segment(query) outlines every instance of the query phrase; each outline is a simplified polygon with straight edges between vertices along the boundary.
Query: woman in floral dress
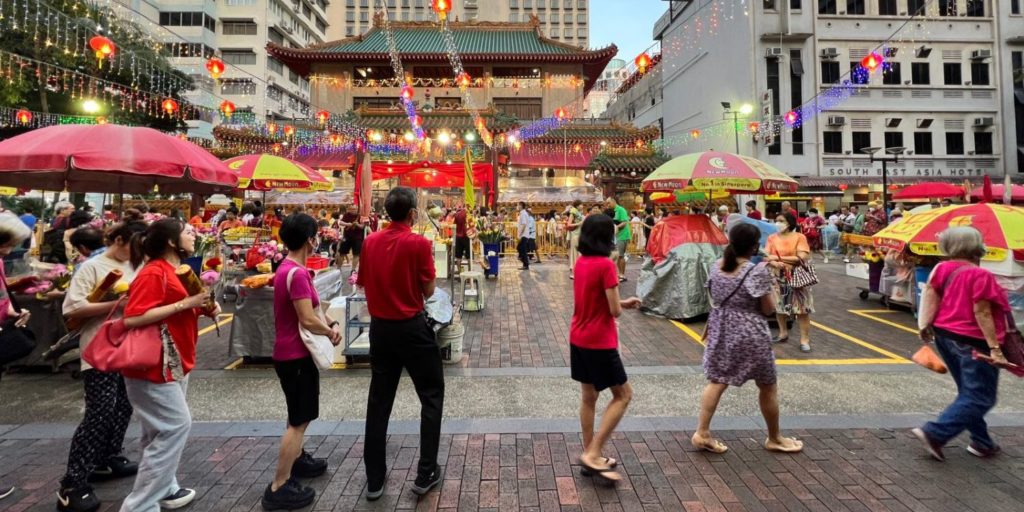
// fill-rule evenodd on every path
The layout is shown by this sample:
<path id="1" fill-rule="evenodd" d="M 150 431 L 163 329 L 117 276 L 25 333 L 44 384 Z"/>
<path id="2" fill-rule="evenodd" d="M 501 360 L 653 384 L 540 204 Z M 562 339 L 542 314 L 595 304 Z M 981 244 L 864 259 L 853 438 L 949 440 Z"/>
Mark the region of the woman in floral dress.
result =
<path id="1" fill-rule="evenodd" d="M 767 450 L 792 453 L 802 450 L 802 442 L 781 435 L 779 427 L 779 411 L 777 395 L 775 360 L 771 345 L 771 337 L 766 316 L 776 311 L 772 292 L 772 277 L 764 265 L 755 265 L 749 260 L 759 248 L 760 230 L 751 224 L 739 224 L 729 231 L 730 244 L 725 250 L 724 257 L 713 266 L 708 282 L 713 308 L 709 316 L 705 333 L 706 346 L 703 359 L 703 366 L 708 383 L 703 391 L 697 431 L 690 440 L 696 449 L 722 453 L 729 448 L 710 434 L 710 423 L 723 393 L 730 386 L 740 386 L 753 379 L 760 390 L 759 403 L 769 433 L 763 445 Z"/>

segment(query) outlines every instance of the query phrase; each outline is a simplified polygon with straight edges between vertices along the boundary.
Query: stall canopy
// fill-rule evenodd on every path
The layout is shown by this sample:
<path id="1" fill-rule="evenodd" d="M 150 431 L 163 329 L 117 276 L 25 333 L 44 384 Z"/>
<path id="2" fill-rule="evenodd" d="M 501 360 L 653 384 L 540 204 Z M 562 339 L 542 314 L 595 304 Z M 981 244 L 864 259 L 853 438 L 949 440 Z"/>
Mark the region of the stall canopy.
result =
<path id="1" fill-rule="evenodd" d="M 706 215 L 678 215 L 665 218 L 652 229 L 650 237 L 647 243 L 647 251 L 656 264 L 666 258 L 673 248 L 686 243 L 712 244 L 724 246 L 728 244 L 728 240 L 722 231 L 715 226 Z"/>

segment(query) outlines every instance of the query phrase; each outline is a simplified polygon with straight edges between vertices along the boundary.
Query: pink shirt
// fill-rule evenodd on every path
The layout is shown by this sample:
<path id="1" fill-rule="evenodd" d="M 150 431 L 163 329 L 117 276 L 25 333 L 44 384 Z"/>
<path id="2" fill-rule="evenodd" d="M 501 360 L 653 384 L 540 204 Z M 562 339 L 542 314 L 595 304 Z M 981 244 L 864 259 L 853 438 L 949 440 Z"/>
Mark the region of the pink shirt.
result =
<path id="1" fill-rule="evenodd" d="M 1004 338 L 1006 329 L 1006 313 L 1009 309 L 1007 294 L 999 285 L 989 271 L 974 265 L 957 261 L 939 263 L 933 272 L 930 282 L 931 287 L 942 297 L 933 326 L 957 334 L 981 340 L 986 339 L 976 321 L 973 308 L 978 301 L 985 300 L 990 301 L 997 337 L 1001 342 Z M 950 280 L 946 289 L 942 289 L 948 277 L 960 267 L 966 267 Z"/>
<path id="2" fill-rule="evenodd" d="M 308 269 L 287 258 L 282 261 L 275 274 L 273 282 L 274 289 L 275 341 L 273 353 L 273 359 L 277 361 L 288 361 L 311 356 L 299 335 L 299 320 L 293 301 L 310 298 L 313 308 L 319 307 L 319 298 L 313 283 L 313 279 Z M 287 280 L 288 274 L 292 268 L 297 269 L 293 275 L 290 290 L 287 286 Z"/>

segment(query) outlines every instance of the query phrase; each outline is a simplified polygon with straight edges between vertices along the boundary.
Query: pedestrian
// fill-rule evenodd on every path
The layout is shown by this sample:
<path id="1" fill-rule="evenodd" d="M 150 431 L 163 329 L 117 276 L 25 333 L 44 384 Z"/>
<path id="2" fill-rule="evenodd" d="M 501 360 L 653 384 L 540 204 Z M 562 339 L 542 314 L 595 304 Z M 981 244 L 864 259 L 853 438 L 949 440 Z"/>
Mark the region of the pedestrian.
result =
<path id="1" fill-rule="evenodd" d="M 123 456 L 124 439 L 133 411 L 127 395 L 124 379 L 120 373 L 98 371 L 81 359 L 81 376 L 84 386 L 84 415 L 71 441 L 66 471 L 57 494 L 57 509 L 66 512 L 92 512 L 102 506 L 89 481 L 123 478 L 136 475 L 139 466 Z M 77 266 L 63 301 L 63 312 L 66 318 L 83 321 L 79 333 L 79 349 L 83 353 L 103 322 L 113 314 L 120 316 L 116 310 L 121 301 L 116 299 L 89 303 L 88 296 L 113 270 L 121 273 L 117 284 L 131 284 L 141 261 L 132 261 L 130 243 L 134 236 L 145 231 L 146 225 L 141 222 L 127 222 L 115 225 L 105 235 L 106 249 Z M 76 232 L 73 238 L 83 234 L 81 230 Z"/>
<path id="2" fill-rule="evenodd" d="M 819 215 L 817 208 L 808 208 L 806 217 L 802 221 L 801 226 L 801 230 L 807 239 L 811 252 L 821 252 L 823 247 L 822 241 L 821 230 L 825 223 L 824 219 Z"/>
<path id="3" fill-rule="evenodd" d="M 865 217 L 861 233 L 866 236 L 872 236 L 883 229 L 887 223 L 887 218 L 885 213 L 882 209 L 880 203 L 876 202 L 872 202 L 868 204 L 868 212 Z"/>
<path id="4" fill-rule="evenodd" d="M 467 217 L 468 213 L 465 207 L 459 207 L 454 216 L 455 231 L 454 250 L 454 258 L 457 260 L 470 260 L 470 239 L 468 235 Z"/>
<path id="5" fill-rule="evenodd" d="M 314 501 L 316 493 L 312 488 L 303 486 L 295 479 L 319 477 L 327 471 L 327 459 L 315 458 L 303 448 L 304 435 L 309 423 L 319 417 L 319 369 L 301 338 L 300 329 L 328 337 L 335 346 L 342 340 L 337 320 L 326 325 L 316 313 L 321 304 L 310 272 L 306 266 L 307 258 L 317 252 L 319 227 L 317 220 L 306 214 L 293 214 L 283 221 L 279 236 L 289 252 L 275 273 L 273 286 L 275 335 L 273 354 L 274 367 L 284 395 L 287 411 L 287 426 L 281 440 L 276 472 L 273 480 L 264 491 L 262 505 L 265 510 L 295 510 L 309 506 Z"/>
<path id="6" fill-rule="evenodd" d="M 805 353 L 811 351 L 810 342 L 810 314 L 814 311 L 811 285 L 798 288 L 791 287 L 790 280 L 795 268 L 808 264 L 810 257 L 810 250 L 806 237 L 800 233 L 795 216 L 792 212 L 779 214 L 776 218 L 776 225 L 778 232 L 769 236 L 765 247 L 766 259 L 774 270 L 776 278 L 773 288 L 773 298 L 776 304 L 777 319 L 779 326 L 779 335 L 774 342 L 779 343 L 788 341 L 789 333 L 787 322 L 792 315 L 796 315 L 800 334 L 800 350 Z"/>
<path id="7" fill-rule="evenodd" d="M 21 246 L 23 242 L 31 236 L 31 231 L 20 218 L 10 212 L 0 212 L 0 325 L 10 318 L 16 318 L 15 327 L 23 327 L 27 325 L 32 314 L 26 309 L 16 309 L 7 288 L 7 282 L 3 262 L 3 258 L 8 256 L 13 251 Z M 0 501 L 14 494 L 15 489 L 12 485 L 0 481 Z M 2 368 L 0 368 L 0 375 L 2 375 Z"/>
<path id="8" fill-rule="evenodd" d="M 529 270 L 530 253 L 536 250 L 536 221 L 528 210 L 526 203 L 521 201 L 518 204 L 519 215 L 517 221 L 517 232 L 519 236 L 519 240 L 517 248 L 522 265 L 520 270 Z"/>
<path id="9" fill-rule="evenodd" d="M 757 208 L 757 204 L 755 200 L 750 200 L 745 203 L 747 210 L 747 217 L 757 220 L 761 220 L 762 216 L 761 212 Z"/>
<path id="10" fill-rule="evenodd" d="M 229 210 L 225 214 L 224 220 L 223 220 L 217 225 L 218 232 L 223 232 L 227 230 L 244 227 L 246 224 L 237 218 L 237 214 Z"/>
<path id="11" fill-rule="evenodd" d="M 707 285 L 712 299 L 712 309 L 706 324 L 703 363 L 704 372 L 708 382 L 703 391 L 697 429 L 690 441 L 695 448 L 716 453 L 725 453 L 729 447 L 711 435 L 710 423 L 723 394 L 729 386 L 740 386 L 753 379 L 759 390 L 759 405 L 769 433 L 763 447 L 770 451 L 793 453 L 802 450 L 802 442 L 782 436 L 779 427 L 779 410 L 775 358 L 771 345 L 771 335 L 766 317 L 776 312 L 772 292 L 772 278 L 765 264 L 752 264 L 751 259 L 759 249 L 760 231 L 755 225 L 738 223 L 728 231 L 729 243 L 724 252 L 724 257 L 713 265 Z"/>
<path id="12" fill-rule="evenodd" d="M 199 228 L 203 225 L 205 216 L 205 208 L 200 206 L 197 212 L 189 221 L 189 224 L 195 228 Z"/>
<path id="13" fill-rule="evenodd" d="M 618 204 L 617 200 L 613 197 L 608 197 L 605 202 L 605 208 L 612 211 L 611 216 L 615 225 L 615 250 L 613 254 L 613 259 L 616 263 L 620 282 L 624 282 L 628 280 L 625 275 L 626 271 L 626 262 L 625 258 L 628 245 L 632 237 L 628 214 L 624 207 Z"/>
<path id="14" fill-rule="evenodd" d="M 584 216 L 580 209 L 582 204 L 581 200 L 575 198 L 568 212 L 568 218 L 566 224 L 566 229 L 568 233 L 569 267 L 569 276 L 571 280 L 574 279 L 574 271 L 576 262 L 578 258 L 578 247 L 580 232 L 580 228 L 584 220 Z"/>
<path id="15" fill-rule="evenodd" d="M 354 272 L 359 268 L 359 264 L 362 246 L 365 235 L 365 226 L 359 216 L 359 211 L 358 206 L 351 204 L 347 209 L 338 222 L 339 227 L 343 230 L 343 239 L 339 245 L 338 253 L 339 259 L 338 265 L 340 268 L 342 259 L 347 258 L 351 252 L 351 271 Z"/>
<path id="16" fill-rule="evenodd" d="M 620 299 L 618 274 L 615 263 L 609 259 L 616 247 L 614 220 L 604 215 L 591 215 L 582 223 L 579 247 L 581 256 L 576 263 L 574 288 L 574 309 L 570 329 L 571 378 L 581 384 L 580 421 L 584 448 L 578 460 L 585 471 L 612 482 L 620 481 L 622 477 L 615 469 L 618 462 L 603 455 L 603 448 L 625 413 L 633 394 L 618 349 L 618 330 L 616 320 L 624 309 L 634 309 L 640 306 L 640 298 Z M 596 404 L 601 391 L 611 388 L 612 398 L 601 417 L 601 425 L 595 435 L 594 429 Z"/>
<path id="17" fill-rule="evenodd" d="M 1006 317 L 1010 309 L 1007 294 L 988 270 L 978 266 L 986 252 L 981 233 L 972 226 L 950 228 L 939 234 L 939 251 L 951 259 L 937 265 L 929 278 L 922 297 L 922 306 L 918 322 L 922 341 L 934 343 L 957 387 L 957 397 L 935 420 L 913 430 L 931 456 L 940 461 L 944 460 L 943 447 L 965 430 L 971 433 L 967 451 L 973 455 L 984 458 L 999 454 L 1000 448 L 991 437 L 984 416 L 996 405 L 999 370 L 996 365 L 1007 363 L 1000 346 L 1006 336 L 1007 324 Z M 974 358 L 975 353 L 991 359 L 991 363 Z"/>
<path id="18" fill-rule="evenodd" d="M 175 219 L 164 218 L 150 224 L 144 233 L 134 236 L 132 242 L 132 259 L 140 262 L 144 256 L 149 260 L 139 271 L 131 285 L 124 313 L 124 325 L 128 330 L 159 323 L 162 338 L 171 340 L 164 345 L 166 355 L 161 366 L 140 370 L 123 370 L 127 395 L 142 428 L 141 442 L 142 456 L 133 489 L 123 502 L 120 512 L 158 512 L 162 509 L 178 509 L 191 503 L 197 494 L 194 490 L 180 487 L 175 475 L 190 431 L 192 421 L 186 397 L 188 376 L 195 364 L 196 345 L 198 338 L 198 320 L 210 303 L 211 297 L 207 292 L 190 296 L 175 274 L 177 267 L 194 252 L 195 238 L 192 228 Z M 207 316 L 214 318 L 221 310 L 214 302 Z"/>
<path id="19" fill-rule="evenodd" d="M 420 456 L 411 490 L 418 495 L 424 495 L 441 481 L 441 473 L 437 458 L 439 447 L 445 387 L 440 351 L 435 340 L 435 333 L 427 324 L 424 312 L 425 298 L 433 296 L 435 289 L 435 270 L 431 242 L 411 230 L 417 219 L 416 194 L 411 188 L 396 187 L 389 192 L 385 200 L 385 208 L 392 221 L 389 227 L 366 238 L 357 284 L 364 288 L 371 321 L 369 333 L 371 377 L 367 407 L 364 454 L 367 483 L 366 499 L 372 501 L 382 497 L 387 473 L 386 441 L 389 419 L 403 367 L 412 380 L 421 404 L 420 439 Z"/>

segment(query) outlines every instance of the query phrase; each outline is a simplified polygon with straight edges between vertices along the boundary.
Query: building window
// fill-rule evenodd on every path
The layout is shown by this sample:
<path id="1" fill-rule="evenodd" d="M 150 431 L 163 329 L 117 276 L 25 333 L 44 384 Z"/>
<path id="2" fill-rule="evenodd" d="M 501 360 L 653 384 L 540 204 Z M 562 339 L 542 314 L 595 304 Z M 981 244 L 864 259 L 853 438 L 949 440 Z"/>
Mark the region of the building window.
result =
<path id="1" fill-rule="evenodd" d="M 790 0 L 790 6 L 791 10 L 797 11 L 801 10 L 801 0 Z"/>
<path id="2" fill-rule="evenodd" d="M 776 9 L 775 0 L 763 0 L 763 9 L 767 11 L 775 11 Z"/>
<path id="3" fill-rule="evenodd" d="M 547 17 L 546 13 L 537 13 L 538 21 L 541 23 L 546 23 L 547 21 Z"/>
<path id="4" fill-rule="evenodd" d="M 221 93 L 231 95 L 250 95 L 255 94 L 255 84 L 250 80 L 242 79 L 240 80 L 222 80 L 221 85 Z"/>
<path id="5" fill-rule="evenodd" d="M 865 0 L 847 0 L 847 15 L 864 15 L 866 11 L 865 6 Z"/>
<path id="6" fill-rule="evenodd" d="M 823 84 L 834 84 L 840 82 L 840 66 L 838 62 L 834 61 L 821 61 L 821 80 Z"/>
<path id="7" fill-rule="evenodd" d="M 254 52 L 245 50 L 247 51 L 222 51 L 222 58 L 226 64 L 245 65 L 251 65 L 256 64 L 257 58 L 256 54 Z"/>
<path id="8" fill-rule="evenodd" d="M 389 109 L 398 103 L 398 100 L 386 97 L 373 96 L 375 97 L 355 97 L 353 100 L 353 105 L 357 108 L 363 107 L 367 108 L 384 109 Z"/>
<path id="9" fill-rule="evenodd" d="M 315 18 L 315 25 L 318 31 L 322 32 L 320 33 L 326 32 L 327 27 L 326 23 L 319 18 Z"/>
<path id="10" fill-rule="evenodd" d="M 903 132 L 885 132 L 884 134 L 885 148 L 904 147 L 903 140 Z"/>
<path id="11" fill-rule="evenodd" d="M 972 85 L 990 85 L 989 68 L 988 64 L 983 62 L 971 62 L 971 75 Z"/>
<path id="12" fill-rule="evenodd" d="M 945 132 L 946 150 L 946 155 L 963 155 L 965 151 L 964 144 L 964 134 L 961 132 Z"/>
<path id="13" fill-rule="evenodd" d="M 563 31 L 563 36 L 566 38 L 571 38 L 572 36 L 572 29 L 570 28 L 564 28 Z"/>
<path id="14" fill-rule="evenodd" d="M 863 148 L 871 147 L 871 132 L 852 132 L 852 141 L 853 145 L 852 149 L 853 153 L 860 153 Z"/>
<path id="15" fill-rule="evenodd" d="M 257 35 L 257 25 L 252 22 L 241 22 L 233 21 L 231 22 L 222 22 L 222 33 L 225 35 Z"/>
<path id="16" fill-rule="evenodd" d="M 520 16 L 519 12 L 511 12 L 510 15 L 510 21 L 513 22 L 518 23 L 520 20 Z"/>
<path id="17" fill-rule="evenodd" d="M 928 1 L 929 0 L 907 0 L 908 11 L 908 15 L 914 16 L 915 14 L 924 15 Z"/>
<path id="18" fill-rule="evenodd" d="M 514 116 L 520 120 L 535 120 L 543 117 L 542 98 L 494 98 L 494 108 L 505 113 L 505 114 Z"/>
<path id="19" fill-rule="evenodd" d="M 550 6 L 552 9 L 556 9 L 560 8 L 560 0 L 551 0 L 550 2 Z M 570 1 L 572 0 L 567 0 Z"/>
<path id="20" fill-rule="evenodd" d="M 766 84 L 767 88 L 773 91 L 772 98 L 772 104 L 773 112 L 780 112 L 780 96 L 781 92 L 780 85 L 780 68 L 778 59 L 766 59 Z M 781 155 L 781 137 L 776 137 L 774 143 L 769 148 L 769 154 L 774 155 Z"/>
<path id="21" fill-rule="evenodd" d="M 932 132 L 914 132 L 914 150 L 916 155 L 929 155 L 933 154 L 932 143 Z"/>
<path id="22" fill-rule="evenodd" d="M 957 0 L 938 0 L 939 7 L 938 8 L 940 16 L 957 16 Z M 970 0 L 967 2 L 970 3 Z"/>
<path id="23" fill-rule="evenodd" d="M 925 62 L 915 62 L 911 64 L 912 78 L 912 83 L 915 85 L 930 85 L 930 70 L 929 63 Z"/>
<path id="24" fill-rule="evenodd" d="M 824 15 L 836 15 L 837 9 L 836 0 L 818 0 L 818 10 L 819 14 Z"/>
<path id="25" fill-rule="evenodd" d="M 1021 14 L 1020 1 L 1021 0 L 1011 0 L 1010 5 L 1010 13 L 1014 15 L 1018 15 Z"/>
<path id="26" fill-rule="evenodd" d="M 546 9 L 546 0 L 537 0 L 537 9 Z"/>
<path id="27" fill-rule="evenodd" d="M 899 85 L 902 83 L 900 62 L 885 62 L 883 65 L 883 84 L 888 85 Z"/>
<path id="28" fill-rule="evenodd" d="M 992 132 L 974 132 L 974 138 L 975 154 L 980 155 L 993 155 L 993 139 Z"/>
<path id="29" fill-rule="evenodd" d="M 353 11 L 348 11 L 346 14 L 346 21 L 351 22 L 355 22 L 356 18 L 356 13 Z"/>
<path id="30" fill-rule="evenodd" d="M 961 63 L 943 63 L 944 85 L 960 86 L 963 83 L 961 73 Z"/>
<path id="31" fill-rule="evenodd" d="M 984 0 L 967 0 L 967 10 L 966 15 L 969 17 L 985 17 L 985 4 Z"/>
<path id="32" fill-rule="evenodd" d="M 1011 68 L 1013 87 L 1016 89 L 1020 89 L 1024 88 L 1024 52 L 1020 51 L 1013 51 L 1011 54 Z M 1024 127 L 1024 122 L 1020 124 Z"/>
<path id="33" fill-rule="evenodd" d="M 894 16 L 898 14 L 897 1 L 895 0 L 878 0 L 878 14 L 886 16 Z"/>
<path id="34" fill-rule="evenodd" d="M 301 9 L 303 16 L 309 19 L 312 17 L 312 11 L 311 7 L 307 4 L 303 3 Z"/>
<path id="35" fill-rule="evenodd" d="M 560 22 L 560 14 L 556 12 L 554 12 L 550 14 L 550 20 L 551 22 L 556 24 Z"/>
<path id="36" fill-rule="evenodd" d="M 577 24 L 586 24 L 587 22 L 587 14 L 585 13 L 578 13 L 576 17 L 576 20 Z"/>
<path id="37" fill-rule="evenodd" d="M 582 27 L 577 29 L 577 38 L 586 38 L 587 36 L 587 29 Z"/>
<path id="38" fill-rule="evenodd" d="M 865 85 L 869 83 L 870 77 L 870 73 L 862 69 L 859 61 L 850 62 L 850 79 L 851 83 L 859 85 Z"/>
<path id="39" fill-rule="evenodd" d="M 362 11 L 359 16 L 360 22 L 364 22 L 364 23 L 369 21 L 369 12 L 367 11 Z"/>
<path id="40" fill-rule="evenodd" d="M 843 154 L 843 145 L 842 143 L 843 133 L 839 131 L 827 131 L 823 133 L 823 154 Z"/>
<path id="41" fill-rule="evenodd" d="M 523 0 L 523 8 L 526 9 L 532 9 L 533 7 L 533 0 Z"/>
<path id="42" fill-rule="evenodd" d="M 517 0 L 510 0 L 509 4 L 511 9 L 518 9 L 519 7 L 519 1 Z"/>

